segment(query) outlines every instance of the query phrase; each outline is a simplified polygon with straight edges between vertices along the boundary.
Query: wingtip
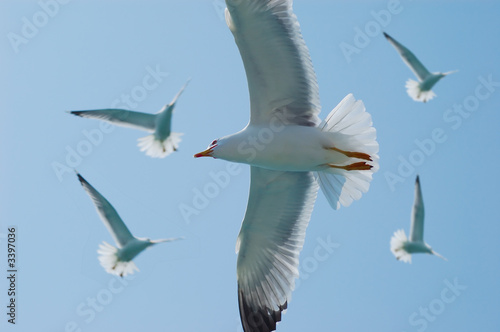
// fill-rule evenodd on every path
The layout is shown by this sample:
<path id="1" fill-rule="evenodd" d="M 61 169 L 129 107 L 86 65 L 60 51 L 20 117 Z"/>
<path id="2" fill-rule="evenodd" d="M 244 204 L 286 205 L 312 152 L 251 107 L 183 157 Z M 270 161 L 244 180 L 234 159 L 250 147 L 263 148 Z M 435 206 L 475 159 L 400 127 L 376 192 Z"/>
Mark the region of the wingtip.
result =
<path id="1" fill-rule="evenodd" d="M 383 32 L 384 37 L 388 39 L 392 38 L 385 32 Z"/>
<path id="2" fill-rule="evenodd" d="M 71 114 L 77 116 L 81 116 L 81 114 L 85 111 L 72 111 L 68 110 L 70 111 L 66 111 L 66 113 Z"/>
<path id="3" fill-rule="evenodd" d="M 417 173 L 415 182 L 418 184 L 420 184 L 419 176 Z"/>

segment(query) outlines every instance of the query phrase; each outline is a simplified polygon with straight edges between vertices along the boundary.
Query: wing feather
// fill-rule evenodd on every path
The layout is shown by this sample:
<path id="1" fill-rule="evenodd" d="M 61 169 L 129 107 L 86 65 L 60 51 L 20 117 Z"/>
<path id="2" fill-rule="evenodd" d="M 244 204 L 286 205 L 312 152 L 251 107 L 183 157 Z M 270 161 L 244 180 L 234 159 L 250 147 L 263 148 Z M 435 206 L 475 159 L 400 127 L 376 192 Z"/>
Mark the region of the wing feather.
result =
<path id="1" fill-rule="evenodd" d="M 415 196 L 414 203 L 412 211 L 412 216 L 410 234 L 410 241 L 415 242 L 423 242 L 424 220 L 424 206 L 422 194 L 420 184 L 419 178 L 417 175 L 415 186 Z"/>
<path id="2" fill-rule="evenodd" d="M 309 52 L 303 39 L 298 21 L 292 10 L 292 0 L 256 0 L 252 1 L 226 0 L 227 5 L 226 14 L 226 20 L 238 46 L 244 65 L 247 77 L 251 106 L 250 124 L 260 124 L 267 123 L 275 116 L 287 124 L 315 126 L 320 123 L 318 116 L 320 105 L 317 80 L 310 57 Z"/>
<path id="3" fill-rule="evenodd" d="M 307 172 L 282 172 L 252 167 L 250 192 L 247 210 L 241 228 L 237 244 L 238 258 L 237 267 L 239 304 L 241 320 L 245 331 L 273 331 L 276 327 L 276 323 L 281 320 L 281 312 L 286 309 L 298 275 L 299 255 L 304 243 L 306 229 L 310 219 L 318 189 L 313 173 Z"/>
<path id="4" fill-rule="evenodd" d="M 153 132 L 155 129 L 156 114 L 151 114 L 121 109 L 99 109 L 97 110 L 73 111 L 70 112 L 71 114 L 86 118 L 91 118 L 109 122 L 116 125 Z"/>
<path id="5" fill-rule="evenodd" d="M 384 35 L 387 39 L 396 49 L 402 58 L 403 60 L 419 79 L 420 81 L 424 81 L 428 76 L 432 75 L 411 51 L 384 32 Z"/>
<path id="6" fill-rule="evenodd" d="M 126 245 L 127 242 L 134 238 L 112 205 L 94 188 L 79 174 L 77 173 L 78 178 L 83 187 L 91 198 L 102 220 L 109 232 L 110 232 L 116 243 L 120 248 Z"/>

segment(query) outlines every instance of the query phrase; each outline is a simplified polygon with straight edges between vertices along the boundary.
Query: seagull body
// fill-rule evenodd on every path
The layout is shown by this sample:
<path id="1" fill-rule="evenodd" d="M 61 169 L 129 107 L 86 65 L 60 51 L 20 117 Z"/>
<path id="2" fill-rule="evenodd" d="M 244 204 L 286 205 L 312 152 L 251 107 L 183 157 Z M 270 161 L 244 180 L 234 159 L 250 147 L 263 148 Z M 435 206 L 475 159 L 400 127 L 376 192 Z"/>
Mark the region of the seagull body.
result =
<path id="1" fill-rule="evenodd" d="M 301 35 L 299 24 L 293 11 L 291 0 L 227 0 L 226 20 L 241 54 L 247 77 L 251 104 L 250 123 L 240 132 L 213 141 L 205 151 L 198 153 L 194 157 L 211 157 L 251 165 L 251 179 L 248 205 L 236 243 L 239 310 L 244 331 L 274 331 L 283 311 L 287 308 L 298 274 L 299 255 L 304 243 L 306 229 L 310 219 L 319 186 L 334 209 L 350 204 L 368 190 L 372 175 L 378 168 L 378 147 L 375 130 L 362 102 L 348 94 L 322 123 L 319 118 L 320 107 L 317 81 L 308 50 Z"/>
<path id="2" fill-rule="evenodd" d="M 444 73 L 439 72 L 433 73 L 429 72 L 411 51 L 384 32 L 384 35 L 389 42 L 394 46 L 406 64 L 414 73 L 418 78 L 420 82 L 410 79 L 406 82 L 406 86 L 408 94 L 413 100 L 425 102 L 434 98 L 436 95 L 431 89 L 439 80 L 448 75 L 455 72 L 455 71 Z"/>
<path id="3" fill-rule="evenodd" d="M 446 260 L 444 257 L 437 253 L 427 244 L 423 241 L 424 215 L 424 207 L 419 178 L 417 175 L 415 186 L 415 198 L 412 212 L 410 236 L 408 240 L 405 233 L 402 229 L 395 232 L 391 240 L 391 250 L 398 260 L 401 260 L 408 263 L 411 263 L 411 255 L 415 253 L 423 253 L 432 254 Z"/>
<path id="4" fill-rule="evenodd" d="M 178 149 L 182 134 L 171 131 L 172 114 L 174 110 L 177 100 L 184 90 L 189 81 L 188 80 L 171 102 L 163 107 L 158 113 L 153 114 L 138 112 L 122 109 L 105 109 L 78 111 L 70 111 L 70 113 L 81 117 L 98 119 L 109 122 L 115 125 L 147 131 L 153 133 L 138 140 L 138 146 L 149 156 L 156 158 L 163 158 L 167 156 Z"/>
<path id="5" fill-rule="evenodd" d="M 158 240 L 152 240 L 145 238 L 138 238 L 133 236 L 128 229 L 112 205 L 94 188 L 79 174 L 77 173 L 78 178 L 83 187 L 91 198 L 103 222 L 117 244 L 117 248 L 105 242 L 99 245 L 98 253 L 100 254 L 99 259 L 101 266 L 109 273 L 121 276 L 125 276 L 134 272 L 139 270 L 132 260 L 145 249 L 157 243 L 169 242 L 177 240 L 182 238 L 174 238 Z"/>

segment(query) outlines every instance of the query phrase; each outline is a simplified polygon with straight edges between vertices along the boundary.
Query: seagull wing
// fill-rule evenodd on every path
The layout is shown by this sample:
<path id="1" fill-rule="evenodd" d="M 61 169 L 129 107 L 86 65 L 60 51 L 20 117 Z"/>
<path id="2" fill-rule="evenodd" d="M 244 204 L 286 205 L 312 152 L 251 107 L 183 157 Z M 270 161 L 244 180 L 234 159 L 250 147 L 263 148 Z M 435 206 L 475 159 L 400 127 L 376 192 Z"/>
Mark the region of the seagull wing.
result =
<path id="1" fill-rule="evenodd" d="M 70 113 L 81 117 L 98 119 L 109 122 L 116 125 L 153 132 L 155 129 L 155 124 L 156 114 L 151 114 L 121 109 L 99 109 L 97 110 L 70 111 Z"/>
<path id="2" fill-rule="evenodd" d="M 91 198 L 102 220 L 114 239 L 116 243 L 120 248 L 126 245 L 127 242 L 134 238 L 112 205 L 94 188 L 79 174 L 77 172 L 78 179 Z"/>
<path id="3" fill-rule="evenodd" d="M 415 186 L 415 197 L 412 212 L 411 226 L 410 233 L 410 241 L 415 242 L 423 242 L 424 218 L 424 207 L 422 195 L 420 185 L 419 177 L 417 175 Z"/>
<path id="4" fill-rule="evenodd" d="M 402 58 L 403 60 L 419 79 L 421 81 L 425 80 L 428 76 L 432 75 L 411 51 L 384 32 L 384 35 L 387 39 L 396 49 Z"/>
<path id="5" fill-rule="evenodd" d="M 268 124 L 275 117 L 288 124 L 315 126 L 321 122 L 317 116 L 320 111 L 320 105 L 317 81 L 308 50 L 302 37 L 298 21 L 292 10 L 292 0 L 258 0 L 252 1 L 226 0 L 227 5 L 226 14 L 226 21 L 234 37 L 242 58 L 246 72 L 250 96 L 251 108 L 250 124 Z"/>
<path id="6" fill-rule="evenodd" d="M 295 284 L 295 280 L 298 276 L 299 254 L 303 246 L 307 226 L 309 222 L 318 190 L 318 186 L 311 172 L 283 172 L 251 167 L 251 182 L 249 198 L 247 209 L 238 238 L 236 249 L 238 253 L 237 269 L 239 306 L 241 319 L 245 331 L 274 331 L 277 322 L 281 320 L 281 312 L 285 310 Z"/>

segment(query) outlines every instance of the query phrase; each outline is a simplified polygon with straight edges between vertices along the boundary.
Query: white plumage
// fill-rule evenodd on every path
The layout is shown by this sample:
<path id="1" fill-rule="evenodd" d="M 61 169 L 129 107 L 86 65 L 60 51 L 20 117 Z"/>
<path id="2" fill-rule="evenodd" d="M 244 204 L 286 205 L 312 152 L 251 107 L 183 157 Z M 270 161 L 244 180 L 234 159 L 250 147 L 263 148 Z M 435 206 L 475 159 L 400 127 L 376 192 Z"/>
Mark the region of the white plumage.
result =
<path id="1" fill-rule="evenodd" d="M 391 239 L 390 244 L 391 250 L 397 259 L 411 264 L 411 255 L 415 253 L 423 253 L 432 254 L 446 260 L 444 257 L 437 253 L 427 244 L 423 241 L 424 217 L 424 207 L 419 177 L 417 175 L 415 186 L 415 197 L 412 210 L 411 221 L 410 238 L 408 239 L 403 229 L 396 231 Z"/>
<path id="2" fill-rule="evenodd" d="M 419 80 L 418 82 L 409 78 L 406 83 L 407 93 L 413 100 L 417 101 L 426 102 L 434 98 L 436 95 L 431 89 L 437 82 L 445 76 L 455 72 L 455 71 L 444 73 L 439 72 L 433 73 L 429 72 L 411 51 L 384 32 L 384 35 L 387 39 L 396 49 L 408 67 L 412 70 Z"/>
<path id="3" fill-rule="evenodd" d="M 349 95 L 331 112 L 323 124 L 319 118 L 320 106 L 317 81 L 308 50 L 302 37 L 297 19 L 292 12 L 292 0 L 227 0 L 226 20 L 241 54 L 247 77 L 251 106 L 250 123 L 241 131 L 214 141 L 205 151 L 198 153 L 195 157 L 208 156 L 251 165 L 251 182 L 247 208 L 235 248 L 238 254 L 237 269 L 239 310 L 244 331 L 273 331 L 281 318 L 281 312 L 286 309 L 298 275 L 299 255 L 304 243 L 306 230 L 320 185 L 333 208 L 349 204 L 367 191 L 374 171 L 378 169 L 378 147 L 375 130 L 362 102 Z"/>
<path id="4" fill-rule="evenodd" d="M 168 242 L 178 240 L 183 238 L 174 238 L 158 240 L 152 240 L 145 238 L 137 238 L 132 235 L 112 205 L 77 172 L 77 177 L 85 190 L 91 198 L 101 219 L 117 244 L 117 248 L 105 242 L 99 245 L 98 258 L 102 267 L 109 273 L 121 276 L 125 276 L 134 272 L 139 270 L 132 260 L 145 249 L 157 243 Z"/>
<path id="5" fill-rule="evenodd" d="M 177 100 L 182 93 L 189 82 L 188 80 L 170 103 L 164 106 L 158 113 L 154 114 L 144 113 L 121 109 L 107 109 L 76 111 L 70 111 L 69 113 L 82 117 L 103 120 L 119 126 L 127 127 L 152 132 L 152 134 L 138 139 L 138 145 L 141 151 L 144 151 L 149 156 L 155 158 L 163 158 L 167 156 L 178 149 L 182 134 L 171 131 L 172 114 L 174 110 Z"/>

